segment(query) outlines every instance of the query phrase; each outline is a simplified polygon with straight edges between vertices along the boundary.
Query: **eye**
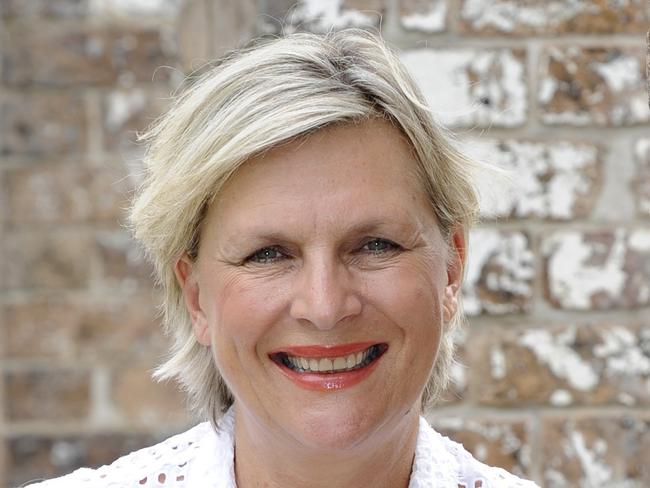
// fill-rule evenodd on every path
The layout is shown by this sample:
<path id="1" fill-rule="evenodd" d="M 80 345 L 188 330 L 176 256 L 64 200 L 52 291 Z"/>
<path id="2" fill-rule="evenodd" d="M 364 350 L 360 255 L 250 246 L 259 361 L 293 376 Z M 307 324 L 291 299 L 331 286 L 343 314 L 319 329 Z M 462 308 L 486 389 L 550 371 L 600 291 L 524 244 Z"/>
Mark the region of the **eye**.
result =
<path id="1" fill-rule="evenodd" d="M 371 253 L 375 254 L 379 254 L 397 250 L 401 248 L 399 245 L 389 240 L 379 238 L 375 238 L 365 243 L 362 249 Z"/>
<path id="2" fill-rule="evenodd" d="M 260 264 L 267 264 L 279 261 L 287 257 L 277 246 L 271 246 L 260 249 L 249 256 L 245 260 L 246 263 L 250 262 Z"/>

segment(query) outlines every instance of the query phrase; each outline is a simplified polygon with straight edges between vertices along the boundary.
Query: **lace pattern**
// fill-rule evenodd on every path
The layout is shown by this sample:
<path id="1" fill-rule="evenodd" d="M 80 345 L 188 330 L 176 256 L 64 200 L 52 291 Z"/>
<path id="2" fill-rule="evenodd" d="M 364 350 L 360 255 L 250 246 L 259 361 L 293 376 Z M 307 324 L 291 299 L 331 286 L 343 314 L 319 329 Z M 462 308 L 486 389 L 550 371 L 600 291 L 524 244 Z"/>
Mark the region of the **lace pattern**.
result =
<path id="1" fill-rule="evenodd" d="M 232 407 L 220 421 L 218 434 L 207 421 L 153 446 L 136 451 L 120 458 L 111 464 L 96 469 L 82 468 L 66 476 L 28 486 L 32 488 L 143 488 L 147 487 L 170 488 L 236 488 L 234 468 L 234 411 Z M 523 480 L 499 468 L 490 467 L 476 460 L 459 444 L 439 434 L 431 428 L 424 418 L 420 418 L 416 450 L 409 488 L 428 488 L 439 487 L 462 488 L 538 488 L 535 483 Z"/>
<path id="2" fill-rule="evenodd" d="M 521 479 L 500 468 L 488 466 L 475 459 L 461 444 L 441 435 L 429 426 L 425 418 L 420 418 L 420 422 L 414 467 L 409 488 L 431 488 L 439 486 L 458 488 L 540 488 L 534 482 Z"/>

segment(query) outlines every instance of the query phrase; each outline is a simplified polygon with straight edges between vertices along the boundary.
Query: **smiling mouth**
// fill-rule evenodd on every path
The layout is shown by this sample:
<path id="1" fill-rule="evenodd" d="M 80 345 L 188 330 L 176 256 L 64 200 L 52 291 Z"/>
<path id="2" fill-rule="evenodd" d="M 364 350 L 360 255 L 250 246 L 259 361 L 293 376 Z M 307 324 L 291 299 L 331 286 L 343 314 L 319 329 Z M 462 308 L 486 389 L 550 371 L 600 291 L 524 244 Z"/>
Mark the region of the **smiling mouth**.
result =
<path id="1" fill-rule="evenodd" d="M 374 362 L 386 352 L 388 345 L 384 343 L 380 343 L 371 346 L 362 351 L 342 356 L 316 358 L 312 357 L 294 356 L 284 352 L 279 352 L 271 355 L 271 359 L 275 362 L 297 373 L 306 373 L 331 374 L 342 373 L 359 370 L 368 366 Z"/>

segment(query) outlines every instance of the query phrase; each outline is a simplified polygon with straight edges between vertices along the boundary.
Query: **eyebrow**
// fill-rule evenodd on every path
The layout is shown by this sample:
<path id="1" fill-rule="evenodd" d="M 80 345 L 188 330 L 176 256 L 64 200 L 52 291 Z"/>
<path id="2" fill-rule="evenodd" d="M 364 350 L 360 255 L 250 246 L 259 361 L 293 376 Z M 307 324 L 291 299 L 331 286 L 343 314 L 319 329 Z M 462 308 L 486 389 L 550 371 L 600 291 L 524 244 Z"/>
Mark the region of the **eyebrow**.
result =
<path id="1" fill-rule="evenodd" d="M 343 228 L 342 235 L 357 235 L 379 233 L 394 231 L 407 233 L 410 237 L 421 231 L 422 227 L 419 223 L 415 224 L 409 219 L 405 220 L 388 222 L 384 219 L 378 218 L 375 218 L 347 226 Z M 287 244 L 293 241 L 284 233 L 286 232 L 262 228 L 258 230 L 251 227 L 228 237 L 225 241 L 225 245 L 236 245 L 242 242 L 249 242 L 253 241 L 264 242 L 272 242 L 280 244 Z"/>

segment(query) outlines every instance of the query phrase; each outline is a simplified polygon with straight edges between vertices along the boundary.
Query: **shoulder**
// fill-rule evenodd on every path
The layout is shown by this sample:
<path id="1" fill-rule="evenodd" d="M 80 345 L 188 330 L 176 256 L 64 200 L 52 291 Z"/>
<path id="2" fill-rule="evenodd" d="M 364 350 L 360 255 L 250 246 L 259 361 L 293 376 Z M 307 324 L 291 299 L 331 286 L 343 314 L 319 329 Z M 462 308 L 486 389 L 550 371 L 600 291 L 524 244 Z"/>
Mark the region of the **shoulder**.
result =
<path id="1" fill-rule="evenodd" d="M 54 488 L 99 487 L 103 488 L 122 487 L 164 486 L 177 487 L 185 486 L 186 481 L 196 467 L 197 461 L 205 444 L 214 442 L 213 437 L 217 437 L 212 427 L 208 422 L 204 422 L 182 433 L 171 437 L 158 444 L 138 450 L 119 458 L 109 465 L 105 465 L 96 469 L 82 468 L 62 477 L 23 486 L 31 488 Z"/>
<path id="2" fill-rule="evenodd" d="M 429 426 L 428 422 L 422 417 L 420 427 L 416 457 L 417 462 L 418 451 L 426 454 L 427 460 L 420 459 L 420 464 L 430 463 L 429 459 L 436 458 L 433 464 L 437 466 L 431 471 L 445 477 L 445 481 L 450 482 L 453 478 L 454 488 L 540 488 L 535 483 L 518 477 L 501 468 L 488 466 L 474 458 L 461 444 L 441 435 Z M 414 485 L 418 488 L 421 485 Z M 421 486 L 431 486 L 422 484 Z"/>

